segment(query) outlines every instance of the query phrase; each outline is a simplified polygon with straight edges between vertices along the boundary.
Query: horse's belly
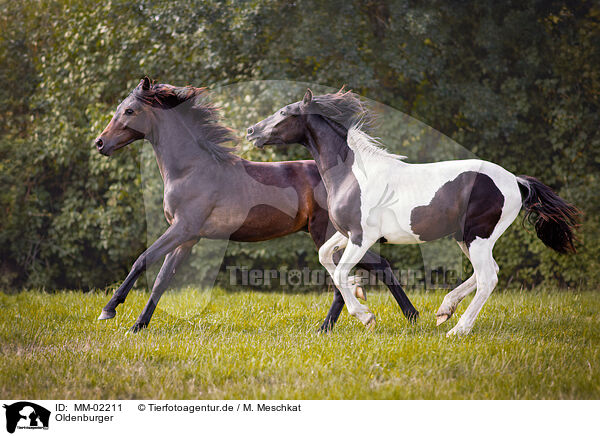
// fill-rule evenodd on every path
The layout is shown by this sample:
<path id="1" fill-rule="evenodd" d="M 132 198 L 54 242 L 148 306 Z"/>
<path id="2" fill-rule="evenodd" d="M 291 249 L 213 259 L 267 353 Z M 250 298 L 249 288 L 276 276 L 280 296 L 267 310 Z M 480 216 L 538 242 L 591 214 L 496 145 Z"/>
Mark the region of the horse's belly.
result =
<path id="1" fill-rule="evenodd" d="M 241 226 L 232 233 L 230 239 L 234 241 L 245 242 L 254 242 L 268 240 L 284 236 L 298 231 L 307 226 L 307 218 L 305 214 L 298 214 L 295 218 L 269 205 L 257 205 L 251 209 Z"/>
<path id="2" fill-rule="evenodd" d="M 215 208 L 202 225 L 201 236 L 212 239 L 228 239 L 241 242 L 252 242 L 269 240 L 299 231 L 307 225 L 307 217 L 305 213 L 301 213 L 291 216 L 277 208 L 266 204 L 240 207 L 235 205 L 224 207 Z"/>
<path id="3" fill-rule="evenodd" d="M 385 243 L 396 244 L 404 244 L 402 245 L 411 244 L 418 244 L 422 243 L 417 236 L 411 233 L 401 232 L 394 233 L 390 233 L 383 236 L 385 239 Z"/>

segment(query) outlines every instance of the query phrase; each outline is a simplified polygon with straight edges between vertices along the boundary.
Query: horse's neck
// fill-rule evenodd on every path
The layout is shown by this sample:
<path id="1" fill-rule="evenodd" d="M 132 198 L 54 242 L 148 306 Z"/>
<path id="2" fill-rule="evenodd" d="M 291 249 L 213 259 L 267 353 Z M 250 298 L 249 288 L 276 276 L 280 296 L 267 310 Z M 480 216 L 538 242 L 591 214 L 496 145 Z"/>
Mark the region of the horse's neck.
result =
<path id="1" fill-rule="evenodd" d="M 307 140 L 305 144 L 314 158 L 329 195 L 340 185 L 340 180 L 350 174 L 354 158 L 352 151 L 348 146 L 344 136 L 319 115 L 310 115 L 307 120 L 308 126 Z"/>
<path id="2" fill-rule="evenodd" d="M 192 122 L 187 122 L 185 114 L 177 114 L 173 111 L 160 117 L 157 121 L 151 140 L 160 172 L 164 182 L 172 181 L 184 176 L 193 168 L 198 166 L 199 162 L 206 162 L 204 174 L 209 177 L 215 162 L 210 153 L 202 148 L 197 141 L 203 140 L 199 128 Z"/>

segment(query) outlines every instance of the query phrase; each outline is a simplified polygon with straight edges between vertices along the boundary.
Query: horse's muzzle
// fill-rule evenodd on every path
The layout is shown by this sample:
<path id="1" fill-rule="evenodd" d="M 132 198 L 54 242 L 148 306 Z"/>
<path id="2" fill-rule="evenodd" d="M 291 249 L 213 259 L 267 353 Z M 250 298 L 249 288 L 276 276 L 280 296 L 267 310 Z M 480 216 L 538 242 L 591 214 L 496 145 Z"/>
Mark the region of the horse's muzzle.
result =
<path id="1" fill-rule="evenodd" d="M 262 137 L 258 137 L 253 140 L 255 148 L 263 149 L 267 141 L 263 138 Z"/>
<path id="2" fill-rule="evenodd" d="M 106 145 L 106 144 L 100 137 L 96 139 L 94 143 L 99 153 L 103 155 L 108 156 L 110 155 L 110 151 Z"/>
<path id="3" fill-rule="evenodd" d="M 246 139 L 251 142 L 253 142 L 255 147 L 259 148 L 263 148 L 265 144 L 266 140 L 262 136 L 264 135 L 260 135 L 260 132 L 256 132 L 256 131 L 253 125 L 247 129 Z"/>

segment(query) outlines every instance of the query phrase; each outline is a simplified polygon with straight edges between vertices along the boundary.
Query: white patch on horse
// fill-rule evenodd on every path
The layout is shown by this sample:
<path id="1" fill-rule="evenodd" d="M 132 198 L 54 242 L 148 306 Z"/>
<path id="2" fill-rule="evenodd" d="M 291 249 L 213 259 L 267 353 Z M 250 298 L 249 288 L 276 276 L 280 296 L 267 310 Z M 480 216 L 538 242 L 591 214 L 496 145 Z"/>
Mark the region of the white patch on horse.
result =
<path id="1" fill-rule="evenodd" d="M 370 114 L 355 94 L 343 92 L 314 97 L 308 89 L 303 100 L 290 106 L 300 114 L 315 114 L 333 123 L 307 117 L 304 122 L 293 124 L 298 130 L 286 140 L 277 138 L 285 144 L 297 143 L 302 134 L 310 133 L 310 140 L 305 143 L 314 157 L 328 193 L 329 211 L 339 232 L 323 245 L 319 252 L 321 261 L 331 274 L 347 305 L 350 314 L 355 316 L 368 327 L 374 326 L 374 317 L 367 307 L 357 301 L 349 273 L 374 243 L 384 237 L 389 243 L 408 244 L 430 241 L 451 235 L 455 237 L 475 268 L 473 277 L 450 293 L 438 312 L 438 322 L 443 322 L 451 316 L 459 302 L 476 287 L 476 295 L 457 325 L 448 334 L 461 334 L 470 332 L 477 315 L 497 283 L 498 266 L 492 256 L 492 250 L 496 241 L 514 220 L 523 206 L 531 217 L 539 216 L 535 223 L 537 236 L 548 246 L 561 253 L 575 252 L 575 230 L 580 212 L 557 195 L 547 186 L 531 176 L 517 177 L 496 164 L 479 160 L 462 160 L 423 164 L 410 164 L 402 161 L 402 157 L 387 152 L 378 140 L 366 134 L 353 120 L 363 117 L 369 120 Z M 265 145 L 269 139 L 249 128 L 251 139 Z M 353 156 L 352 165 L 330 165 L 342 156 Z M 333 261 L 333 253 L 345 245 L 345 250 L 337 266 Z M 345 144 L 339 141 L 341 127 L 348 127 Z M 254 126 L 271 125 L 275 116 L 271 116 Z M 327 174 L 334 166 L 336 170 L 334 175 Z M 353 213 L 347 214 L 349 203 Z M 343 152 L 346 144 L 350 150 Z"/>
<path id="2" fill-rule="evenodd" d="M 424 242 L 411 228 L 411 213 L 416 207 L 429 205 L 440 188 L 465 172 L 488 175 L 504 198 L 501 215 L 489 238 L 476 237 L 468 249 L 464 243 L 465 254 L 472 254 L 475 273 L 472 277 L 449 294 L 438 311 L 438 323 L 448 320 L 462 299 L 477 288 L 476 296 L 456 327 L 451 330 L 448 335 L 469 333 L 477 315 L 497 283 L 497 266 L 491 254 L 495 241 L 514 220 L 521 207 L 521 196 L 515 176 L 496 164 L 479 160 L 462 160 L 423 164 L 411 164 L 403 161 L 404 157 L 392 154 L 383 149 L 379 141 L 360 130 L 359 126 L 353 126 L 348 132 L 347 143 L 356 156 L 352 171 L 360 186 L 361 198 L 362 229 L 365 241 L 375 241 L 383 237 L 390 243 L 411 244 Z M 336 270 L 334 274 L 340 285 L 345 284 L 340 271 Z"/>

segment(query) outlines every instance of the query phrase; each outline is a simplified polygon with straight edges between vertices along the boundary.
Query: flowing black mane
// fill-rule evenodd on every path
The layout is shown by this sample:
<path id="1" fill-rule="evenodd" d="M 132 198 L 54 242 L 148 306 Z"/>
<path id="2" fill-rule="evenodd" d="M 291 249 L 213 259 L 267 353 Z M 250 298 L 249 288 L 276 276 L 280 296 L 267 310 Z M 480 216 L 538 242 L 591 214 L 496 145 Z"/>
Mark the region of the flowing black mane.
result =
<path id="1" fill-rule="evenodd" d="M 310 104 L 310 109 L 323 116 L 341 125 L 347 129 L 358 123 L 368 128 L 374 120 L 374 115 L 363 101 L 361 101 L 358 95 L 350 91 L 344 91 L 343 87 L 337 93 L 314 96 Z"/>
<path id="2" fill-rule="evenodd" d="M 171 85 L 154 83 L 145 90 L 141 84 L 131 93 L 136 99 L 155 108 L 166 110 L 174 108 L 186 102 L 185 110 L 191 113 L 195 124 L 196 130 L 199 134 L 198 144 L 212 155 L 215 160 L 220 161 L 231 160 L 235 155 L 231 154 L 236 148 L 224 146 L 221 144 L 237 140 L 232 130 L 220 124 L 220 113 L 218 108 L 209 102 L 207 88 L 198 88 L 190 86 L 176 87 Z"/>

